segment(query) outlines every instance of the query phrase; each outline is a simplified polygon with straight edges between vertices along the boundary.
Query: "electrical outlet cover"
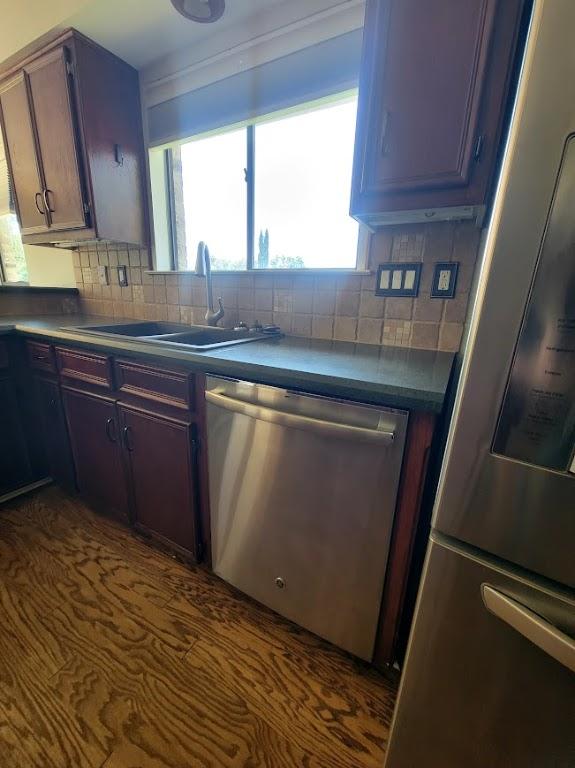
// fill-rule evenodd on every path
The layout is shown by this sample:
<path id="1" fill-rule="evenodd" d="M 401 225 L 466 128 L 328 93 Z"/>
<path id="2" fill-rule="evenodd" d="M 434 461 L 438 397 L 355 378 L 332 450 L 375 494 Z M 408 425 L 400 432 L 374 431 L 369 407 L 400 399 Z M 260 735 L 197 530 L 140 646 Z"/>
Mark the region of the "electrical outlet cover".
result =
<path id="1" fill-rule="evenodd" d="M 128 271 L 126 266 L 118 266 L 118 282 L 121 287 L 128 287 Z"/>
<path id="2" fill-rule="evenodd" d="M 435 264 L 431 290 L 430 294 L 431 298 L 454 298 L 459 264 L 458 262 L 440 262 Z"/>
<path id="3" fill-rule="evenodd" d="M 97 267 L 98 277 L 99 284 L 105 286 L 109 285 L 109 280 L 108 267 L 104 265 L 101 265 Z"/>

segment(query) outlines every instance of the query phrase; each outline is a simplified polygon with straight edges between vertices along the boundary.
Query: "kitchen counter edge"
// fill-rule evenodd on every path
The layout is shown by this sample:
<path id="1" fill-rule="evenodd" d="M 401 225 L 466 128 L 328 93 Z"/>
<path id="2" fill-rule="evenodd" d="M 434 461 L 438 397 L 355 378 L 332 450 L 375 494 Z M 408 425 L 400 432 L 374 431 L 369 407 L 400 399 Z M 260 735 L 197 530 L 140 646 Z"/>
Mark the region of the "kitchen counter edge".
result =
<path id="1" fill-rule="evenodd" d="M 109 338 L 88 336 L 71 325 L 79 325 L 79 318 L 61 316 L 58 321 L 64 326 L 70 321 L 70 328 L 59 327 L 49 322 L 42 325 L 43 317 L 0 321 L 0 334 L 12 333 L 51 340 L 55 343 L 72 344 L 98 351 L 119 355 L 123 354 L 146 361 L 166 359 L 166 365 L 170 360 L 192 371 L 209 375 L 242 378 L 264 384 L 320 395 L 363 402 L 376 405 L 437 413 L 441 412 L 449 382 L 455 354 L 447 352 L 431 353 L 442 362 L 432 390 L 414 381 L 421 376 L 421 371 L 413 372 L 413 381 L 394 382 L 377 379 L 353 379 L 346 375 L 339 376 L 329 371 L 324 372 L 290 369 L 290 348 L 285 348 L 285 366 L 233 359 L 234 351 L 241 347 L 244 355 L 248 346 L 252 351 L 264 344 L 278 344 L 277 339 L 224 348 L 227 355 L 222 354 L 223 350 L 198 352 L 187 350 L 177 350 L 149 343 L 121 338 Z M 307 341 L 321 344 L 320 340 L 308 340 L 297 337 L 286 337 L 292 341 L 296 339 L 303 344 Z M 430 354 L 428 350 L 409 350 L 412 354 L 420 352 Z M 111 318 L 96 318 L 100 322 L 110 322 Z M 123 322 L 119 317 L 112 322 Z M 84 316 L 80 323 L 87 324 Z M 407 370 L 406 379 L 411 378 Z"/>

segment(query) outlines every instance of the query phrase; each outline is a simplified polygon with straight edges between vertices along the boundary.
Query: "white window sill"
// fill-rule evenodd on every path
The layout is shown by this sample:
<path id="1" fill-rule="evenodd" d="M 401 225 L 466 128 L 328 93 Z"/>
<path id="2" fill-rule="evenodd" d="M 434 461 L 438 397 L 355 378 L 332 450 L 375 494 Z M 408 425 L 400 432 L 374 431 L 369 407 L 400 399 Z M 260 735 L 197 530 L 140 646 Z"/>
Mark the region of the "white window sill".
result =
<path id="1" fill-rule="evenodd" d="M 374 274 L 372 271 L 349 268 L 335 269 L 337 268 L 281 269 L 221 270 L 214 270 L 212 267 L 212 276 L 221 275 L 227 276 L 258 275 L 264 275 L 268 276 L 273 275 L 318 276 L 324 276 L 328 277 L 352 275 L 367 276 Z M 157 275 L 186 275 L 203 277 L 204 275 L 192 270 L 146 270 L 146 274 Z"/>

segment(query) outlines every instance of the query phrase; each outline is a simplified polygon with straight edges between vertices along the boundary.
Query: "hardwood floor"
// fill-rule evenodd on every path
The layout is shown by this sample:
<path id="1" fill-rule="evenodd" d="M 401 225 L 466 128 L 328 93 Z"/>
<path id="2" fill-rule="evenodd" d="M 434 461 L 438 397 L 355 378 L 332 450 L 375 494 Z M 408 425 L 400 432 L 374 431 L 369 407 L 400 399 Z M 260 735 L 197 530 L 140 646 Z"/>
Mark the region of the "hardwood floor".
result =
<path id="1" fill-rule="evenodd" d="M 382 766 L 396 691 L 394 684 L 376 671 L 240 595 L 204 569 L 188 567 L 151 548 L 129 530 L 92 512 L 79 501 L 51 488 L 0 508 L 0 768 L 214 768 L 268 766 L 272 768 L 354 768 Z"/>

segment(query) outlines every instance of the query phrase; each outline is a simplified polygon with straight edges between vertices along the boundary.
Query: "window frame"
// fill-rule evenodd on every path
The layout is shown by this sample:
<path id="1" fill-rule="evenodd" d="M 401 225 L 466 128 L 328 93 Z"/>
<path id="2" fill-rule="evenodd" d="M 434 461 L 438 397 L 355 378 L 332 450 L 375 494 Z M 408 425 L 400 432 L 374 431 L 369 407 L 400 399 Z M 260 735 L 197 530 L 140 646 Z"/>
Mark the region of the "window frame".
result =
<path id="1" fill-rule="evenodd" d="M 154 272 L 169 274 L 174 272 L 195 274 L 194 269 L 182 270 L 177 268 L 179 247 L 177 239 L 175 220 L 176 199 L 175 186 L 173 182 L 173 150 L 189 142 L 203 139 L 244 128 L 246 132 L 246 166 L 244 170 L 246 186 L 246 228 L 247 234 L 246 267 L 242 269 L 219 270 L 211 268 L 213 272 L 219 274 L 295 274 L 300 273 L 311 274 L 370 274 L 368 267 L 370 231 L 363 223 L 359 222 L 355 267 L 342 267 L 258 268 L 254 266 L 255 258 L 255 165 L 256 161 L 255 140 L 255 128 L 259 125 L 344 102 L 354 97 L 358 99 L 358 89 L 355 87 L 323 98 L 307 101 L 285 109 L 276 111 L 239 123 L 228 125 L 192 136 L 158 147 L 149 148 L 148 154 L 162 152 L 163 184 L 163 194 L 165 198 L 162 214 L 166 216 L 168 236 L 163 247 L 167 246 L 169 268 L 157 268 L 157 242 L 154 236 Z M 160 183 L 150 171 L 152 222 L 156 219 L 153 203 L 155 183 Z"/>

